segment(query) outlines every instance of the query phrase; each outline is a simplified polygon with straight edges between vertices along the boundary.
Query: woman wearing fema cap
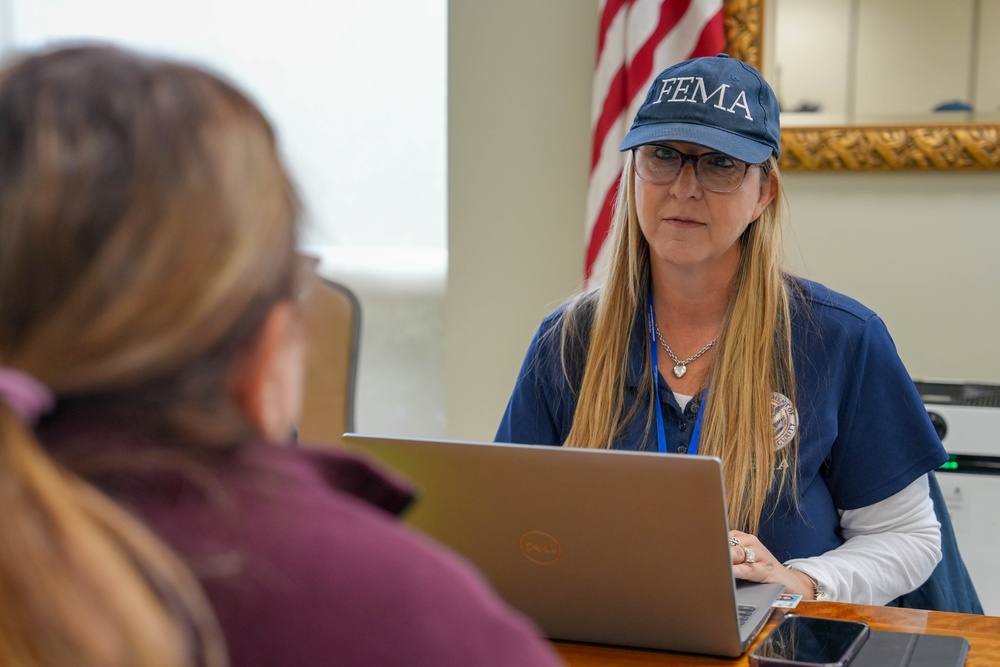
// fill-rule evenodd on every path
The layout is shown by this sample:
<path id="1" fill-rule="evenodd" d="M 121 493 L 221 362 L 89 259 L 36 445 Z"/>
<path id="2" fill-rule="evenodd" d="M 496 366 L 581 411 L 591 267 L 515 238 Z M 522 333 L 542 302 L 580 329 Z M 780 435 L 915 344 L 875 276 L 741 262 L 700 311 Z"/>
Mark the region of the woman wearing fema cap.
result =
<path id="1" fill-rule="evenodd" d="M 755 69 L 725 55 L 689 60 L 666 69 L 655 79 L 620 148 L 625 154 L 612 231 L 612 256 L 604 286 L 573 299 L 544 320 L 530 346 L 495 440 L 502 442 L 713 455 L 723 460 L 735 577 L 784 584 L 789 594 L 882 605 L 920 586 L 941 558 L 941 532 L 928 491 L 928 474 L 948 459 L 882 320 L 868 308 L 819 284 L 790 275 L 782 269 L 782 185 L 779 170 L 779 109 L 773 91 Z"/>

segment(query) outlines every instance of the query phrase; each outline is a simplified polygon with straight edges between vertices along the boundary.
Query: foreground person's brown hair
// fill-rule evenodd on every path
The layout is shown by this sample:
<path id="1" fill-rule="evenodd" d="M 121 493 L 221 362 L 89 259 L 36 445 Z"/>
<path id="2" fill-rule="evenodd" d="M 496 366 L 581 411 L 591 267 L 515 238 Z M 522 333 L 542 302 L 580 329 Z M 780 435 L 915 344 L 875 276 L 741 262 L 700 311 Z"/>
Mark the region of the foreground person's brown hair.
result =
<path id="1" fill-rule="evenodd" d="M 253 103 L 228 83 L 197 68 L 143 57 L 110 47 L 83 46 L 30 55 L 7 64 L 0 75 L 0 365 L 35 378 L 55 395 L 57 411 L 81 404 L 138 417 L 197 446 L 222 447 L 246 437 L 252 429 L 235 404 L 231 383 L 239 351 L 257 336 L 272 305 L 294 293 L 297 198 L 277 155 L 272 129 Z M 95 667 L 225 665 L 225 644 L 196 581 L 177 557 L 126 511 L 53 461 L 23 416 L 0 401 L 0 658 L 7 665 Z"/>

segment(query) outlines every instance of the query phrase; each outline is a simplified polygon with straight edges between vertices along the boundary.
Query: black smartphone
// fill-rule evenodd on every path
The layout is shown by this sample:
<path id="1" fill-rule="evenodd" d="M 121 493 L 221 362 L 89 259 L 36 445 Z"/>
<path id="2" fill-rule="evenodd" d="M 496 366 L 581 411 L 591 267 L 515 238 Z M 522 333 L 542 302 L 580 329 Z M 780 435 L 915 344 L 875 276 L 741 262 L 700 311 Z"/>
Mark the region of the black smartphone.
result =
<path id="1" fill-rule="evenodd" d="M 869 635 L 870 629 L 866 623 L 787 614 L 749 655 L 750 665 L 762 667 L 845 667 L 862 647 Z"/>

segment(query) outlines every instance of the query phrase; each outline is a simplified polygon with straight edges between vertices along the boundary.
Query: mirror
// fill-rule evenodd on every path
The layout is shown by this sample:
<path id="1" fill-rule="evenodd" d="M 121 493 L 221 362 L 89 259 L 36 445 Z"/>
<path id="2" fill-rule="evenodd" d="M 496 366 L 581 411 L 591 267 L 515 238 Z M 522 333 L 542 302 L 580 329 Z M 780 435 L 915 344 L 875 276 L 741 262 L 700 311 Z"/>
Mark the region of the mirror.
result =
<path id="1" fill-rule="evenodd" d="M 971 170 L 1000 169 L 1000 122 L 964 120 L 971 114 L 960 114 L 961 120 L 952 115 L 939 121 L 857 124 L 803 124 L 800 117 L 794 125 L 782 122 L 782 152 L 779 165 L 785 171 L 904 170 Z M 724 0 L 724 17 L 728 53 L 747 62 L 763 72 L 765 25 L 775 25 L 777 21 L 765 21 L 765 0 Z"/>

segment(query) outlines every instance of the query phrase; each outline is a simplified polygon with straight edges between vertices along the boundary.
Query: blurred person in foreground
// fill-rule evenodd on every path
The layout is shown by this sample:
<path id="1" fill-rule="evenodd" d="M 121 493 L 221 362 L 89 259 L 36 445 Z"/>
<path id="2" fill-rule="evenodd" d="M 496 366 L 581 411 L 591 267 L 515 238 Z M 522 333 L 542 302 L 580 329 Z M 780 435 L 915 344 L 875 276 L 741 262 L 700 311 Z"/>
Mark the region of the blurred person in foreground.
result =
<path id="1" fill-rule="evenodd" d="M 412 500 L 410 490 L 363 461 L 334 450 L 285 448 L 298 415 L 303 371 L 302 312 L 312 266 L 296 253 L 299 204 L 267 120 L 246 96 L 221 78 L 196 67 L 145 57 L 108 46 L 86 45 L 21 56 L 0 72 L 0 514 L 0 663 L 19 666 L 368 665 L 555 665 L 555 654 L 530 623 L 504 605 L 465 562 L 399 524 L 394 516 Z"/>

